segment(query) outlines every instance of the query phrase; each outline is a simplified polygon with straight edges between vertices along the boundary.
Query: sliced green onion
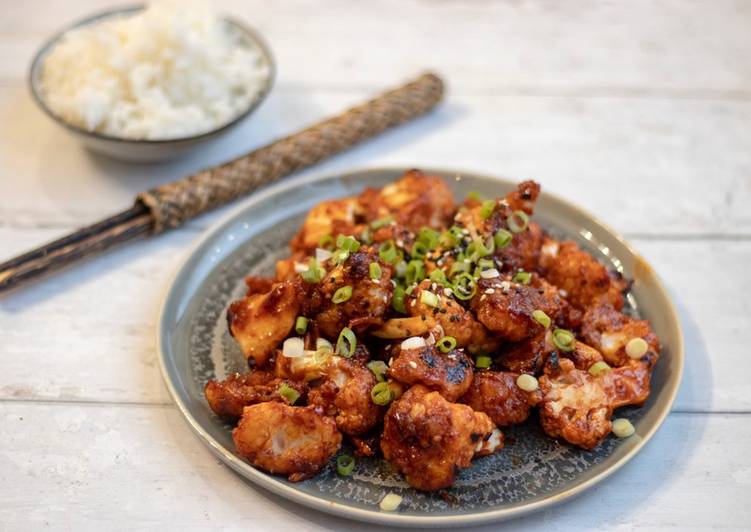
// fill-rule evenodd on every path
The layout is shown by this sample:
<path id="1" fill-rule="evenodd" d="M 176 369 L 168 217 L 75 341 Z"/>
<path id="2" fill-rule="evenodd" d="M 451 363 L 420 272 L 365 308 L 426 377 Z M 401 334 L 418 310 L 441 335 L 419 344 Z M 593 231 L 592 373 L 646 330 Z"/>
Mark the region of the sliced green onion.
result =
<path id="1" fill-rule="evenodd" d="M 424 227 L 420 229 L 417 240 L 423 242 L 427 246 L 429 250 L 433 250 L 438 246 L 439 242 L 440 234 L 435 230 L 428 227 Z"/>
<path id="2" fill-rule="evenodd" d="M 523 271 L 518 271 L 512 278 L 512 282 L 525 285 L 529 284 L 531 281 L 531 274 Z"/>
<path id="3" fill-rule="evenodd" d="M 413 292 L 417 285 L 414 283 L 408 287 L 406 288 L 405 293 L 407 295 L 412 295 Z"/>
<path id="4" fill-rule="evenodd" d="M 588 370 L 589 374 L 595 377 L 608 372 L 611 371 L 611 367 L 607 363 L 603 361 L 598 361 L 591 366 Z"/>
<path id="5" fill-rule="evenodd" d="M 301 273 L 301 276 L 304 281 L 308 283 L 319 283 L 322 279 L 325 274 L 325 270 L 321 268 L 317 260 L 311 258 L 308 265 L 308 270 Z"/>
<path id="6" fill-rule="evenodd" d="M 477 262 L 481 258 L 486 256 L 492 253 L 492 249 L 485 244 L 481 239 L 476 239 L 468 245 L 466 252 L 468 257 L 470 258 L 471 262 Z M 490 239 L 490 243 L 492 243 L 492 239 Z"/>
<path id="7" fill-rule="evenodd" d="M 355 352 L 357 345 L 357 340 L 353 331 L 345 326 L 341 331 L 336 344 L 336 353 L 344 357 L 348 358 L 352 357 Z"/>
<path id="8" fill-rule="evenodd" d="M 332 235 L 326 234 L 320 238 L 318 243 L 318 247 L 329 250 L 333 250 L 335 246 L 334 243 L 334 239 Z"/>
<path id="9" fill-rule="evenodd" d="M 371 232 L 369 228 L 367 228 L 360 234 L 360 239 L 363 243 L 367 245 L 372 243 L 372 237 Z"/>
<path id="10" fill-rule="evenodd" d="M 427 255 L 429 251 L 428 245 L 421 241 L 416 241 L 413 246 L 410 253 L 411 256 L 416 259 L 424 259 Z"/>
<path id="11" fill-rule="evenodd" d="M 377 382 L 385 382 L 388 369 L 388 367 L 386 363 L 380 360 L 375 360 L 367 363 L 367 368 L 373 373 L 376 378 Z"/>
<path id="12" fill-rule="evenodd" d="M 419 260 L 412 260 L 408 263 L 406 272 L 405 277 L 407 284 L 419 283 L 421 281 L 425 278 L 424 263 Z"/>
<path id="13" fill-rule="evenodd" d="M 494 262 L 490 259 L 480 259 L 478 262 L 478 267 L 480 271 L 482 271 L 490 269 L 495 268 L 495 266 Z"/>
<path id="14" fill-rule="evenodd" d="M 444 230 L 440 235 L 439 240 L 440 245 L 446 248 L 453 248 L 459 243 L 459 239 L 453 233 L 448 230 Z"/>
<path id="15" fill-rule="evenodd" d="M 278 390 L 279 395 L 285 399 L 290 405 L 294 404 L 300 396 L 300 393 L 295 389 L 289 386 L 285 383 L 282 383 Z"/>
<path id="16" fill-rule="evenodd" d="M 518 387 L 524 391 L 529 392 L 533 392 L 539 388 L 539 382 L 533 375 L 522 373 L 517 378 L 516 382 Z"/>
<path id="17" fill-rule="evenodd" d="M 430 272 L 429 278 L 431 281 L 444 286 L 448 282 L 445 274 L 441 269 L 437 269 Z"/>
<path id="18" fill-rule="evenodd" d="M 295 330 L 297 334 L 302 335 L 306 333 L 308 325 L 309 320 L 303 316 L 298 316 L 295 323 Z"/>
<path id="19" fill-rule="evenodd" d="M 394 288 L 392 299 L 392 308 L 396 311 L 402 314 L 406 314 L 405 302 L 405 298 L 406 294 L 404 288 L 400 286 Z"/>
<path id="20" fill-rule="evenodd" d="M 371 398 L 374 403 L 381 406 L 384 406 L 391 402 L 393 398 L 393 393 L 388 383 L 386 382 L 380 382 L 371 389 Z"/>
<path id="21" fill-rule="evenodd" d="M 494 242 L 497 249 L 504 248 L 510 244 L 513 238 L 513 234 L 505 229 L 500 229 L 495 233 L 494 238 Z"/>
<path id="22" fill-rule="evenodd" d="M 538 309 L 532 312 L 532 316 L 535 321 L 541 325 L 546 328 L 550 327 L 551 323 L 551 318 L 543 311 Z"/>
<path id="23" fill-rule="evenodd" d="M 375 230 L 380 229 L 380 228 L 392 223 L 394 220 L 393 216 L 390 216 L 390 215 L 383 218 L 371 222 L 370 227 Z"/>
<path id="24" fill-rule="evenodd" d="M 347 285 L 337 289 L 331 299 L 335 304 L 339 304 L 348 301 L 352 296 L 353 290 L 352 286 Z"/>
<path id="25" fill-rule="evenodd" d="M 445 336 L 439 340 L 436 344 L 439 350 L 444 353 L 448 353 L 456 347 L 457 343 L 456 339 L 451 336 Z"/>
<path id="26" fill-rule="evenodd" d="M 462 300 L 469 300 L 475 295 L 477 288 L 476 282 L 472 275 L 468 273 L 461 273 L 453 278 L 453 292 L 456 297 Z"/>
<path id="27" fill-rule="evenodd" d="M 407 268 L 407 264 L 403 259 L 396 264 L 395 268 L 396 276 L 399 278 L 403 278 L 406 274 Z"/>
<path id="28" fill-rule="evenodd" d="M 529 217 L 525 212 L 520 210 L 515 210 L 517 211 L 512 212 L 507 221 L 508 227 L 512 233 L 519 233 L 527 229 L 529 221 Z"/>
<path id="29" fill-rule="evenodd" d="M 380 280 L 382 275 L 382 270 L 380 265 L 376 262 L 372 262 L 369 266 L 369 275 L 372 280 Z"/>
<path id="30" fill-rule="evenodd" d="M 339 475 L 345 476 L 349 476 L 353 472 L 355 465 L 355 460 L 352 456 L 344 454 L 338 457 L 336 461 L 337 471 Z"/>
<path id="31" fill-rule="evenodd" d="M 336 244 L 338 248 L 345 249 L 351 253 L 358 251 L 362 245 L 352 236 L 345 236 L 340 234 L 337 238 Z"/>
<path id="32" fill-rule="evenodd" d="M 629 437 L 635 433 L 635 429 L 631 422 L 627 419 L 623 418 L 619 418 L 612 421 L 612 433 L 619 438 L 624 438 Z"/>
<path id="33" fill-rule="evenodd" d="M 433 308 L 438 307 L 439 303 L 439 299 L 437 295 L 430 291 L 426 290 L 422 290 L 420 294 L 420 301 L 424 304 Z"/>
<path id="34" fill-rule="evenodd" d="M 552 339 L 555 346 L 564 351 L 568 352 L 573 350 L 575 345 L 575 338 L 572 332 L 564 329 L 555 329 L 552 335 Z"/>
<path id="35" fill-rule="evenodd" d="M 483 356 L 478 356 L 475 361 L 475 367 L 479 369 L 486 369 L 490 367 L 492 363 L 492 359 L 488 356 L 482 355 Z"/>
<path id="36" fill-rule="evenodd" d="M 459 226 L 453 225 L 453 226 L 449 228 L 449 232 L 458 240 L 456 241 L 460 241 L 464 238 L 465 234 L 465 229 Z"/>
<path id="37" fill-rule="evenodd" d="M 349 251 L 345 249 L 338 249 L 333 253 L 332 258 L 335 264 L 340 265 L 344 263 L 348 259 L 350 255 Z"/>
<path id="38" fill-rule="evenodd" d="M 379 257 L 384 263 L 391 264 L 395 263 L 398 257 L 398 253 L 395 244 L 393 240 L 389 240 L 381 244 L 379 251 Z"/>
<path id="39" fill-rule="evenodd" d="M 461 261 L 457 259 L 457 261 L 453 263 L 449 271 L 449 275 L 453 277 L 457 273 L 465 272 L 469 272 L 471 268 L 471 264 L 467 262 Z"/>
<path id="40" fill-rule="evenodd" d="M 466 200 L 477 201 L 482 201 L 482 197 L 480 193 L 476 191 L 469 191 L 466 196 Z"/>
<path id="41" fill-rule="evenodd" d="M 635 337 L 630 340 L 626 345 L 625 349 L 626 353 L 630 358 L 634 359 L 638 359 L 642 357 L 646 354 L 649 349 L 649 345 L 644 339 L 639 337 Z"/>
<path id="42" fill-rule="evenodd" d="M 495 208 L 496 204 L 495 200 L 487 200 L 482 203 L 480 210 L 480 214 L 482 221 L 486 220 L 490 217 L 492 213 Z"/>

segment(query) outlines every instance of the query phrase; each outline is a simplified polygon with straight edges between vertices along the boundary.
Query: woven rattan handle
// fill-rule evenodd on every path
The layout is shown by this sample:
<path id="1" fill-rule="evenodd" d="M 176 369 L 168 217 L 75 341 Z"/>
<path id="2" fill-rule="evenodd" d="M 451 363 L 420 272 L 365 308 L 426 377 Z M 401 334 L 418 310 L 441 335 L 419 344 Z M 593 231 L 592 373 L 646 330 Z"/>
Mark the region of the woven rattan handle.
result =
<path id="1" fill-rule="evenodd" d="M 344 150 L 389 128 L 399 125 L 427 112 L 439 102 L 443 93 L 443 81 L 438 77 L 428 72 L 412 82 L 381 95 L 372 100 L 304 130 L 222 165 L 139 194 L 137 201 L 146 206 L 152 214 L 155 233 L 176 227 L 199 214 L 224 204 L 261 186 Z"/>

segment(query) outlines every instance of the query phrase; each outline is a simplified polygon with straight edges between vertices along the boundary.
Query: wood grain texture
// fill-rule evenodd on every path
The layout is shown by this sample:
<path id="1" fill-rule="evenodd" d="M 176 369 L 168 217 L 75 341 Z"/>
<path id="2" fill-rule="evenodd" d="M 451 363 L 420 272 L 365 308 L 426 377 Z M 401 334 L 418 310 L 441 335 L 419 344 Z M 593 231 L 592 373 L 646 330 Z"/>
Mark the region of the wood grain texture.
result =
<path id="1" fill-rule="evenodd" d="M 24 83 L 32 53 L 61 25 L 120 2 L 116 0 L 37 1 L 4 3 L 0 28 L 0 260 L 127 207 L 136 193 L 229 159 L 333 113 L 426 68 L 434 68 L 449 80 L 447 103 L 436 114 L 316 168 L 317 173 L 335 173 L 365 166 L 399 165 L 446 166 L 511 177 L 539 179 L 546 188 L 582 206 L 628 237 L 665 280 L 682 316 L 687 349 L 686 372 L 673 413 L 646 449 L 612 478 L 571 503 L 512 522 L 513 530 L 743 530 L 751 520 L 751 414 L 751 401 L 748 336 L 751 250 L 751 35 L 751 3 L 745 0 L 582 2 L 471 0 L 286 1 L 218 0 L 215 4 L 258 28 L 269 41 L 280 67 L 277 87 L 254 116 L 214 144 L 176 163 L 130 166 L 90 154 L 34 108 Z M 117 251 L 0 301 L 0 529 L 131 529 L 376 530 L 297 507 L 247 484 L 211 456 L 172 407 L 155 363 L 154 328 L 162 295 L 184 251 L 220 213 L 206 216 L 173 233 Z"/>
<path id="2" fill-rule="evenodd" d="M 337 90 L 354 86 L 386 87 L 391 79 L 405 78 L 429 66 L 443 71 L 458 90 L 507 90 L 538 93 L 606 94 L 611 93 L 701 96 L 748 97 L 751 90 L 751 67 L 745 57 L 751 46 L 748 22 L 751 17 L 751 5 L 743 0 L 660 1 L 602 2 L 587 0 L 564 6 L 549 1 L 476 1 L 383 0 L 375 4 L 343 0 L 291 0 L 272 7 L 262 0 L 220 0 L 216 5 L 255 26 L 268 38 L 280 66 L 280 78 L 308 89 L 311 82 Z M 39 44 L 64 24 L 119 3 L 115 0 L 80 0 L 65 2 L 17 2 L 4 8 L 0 29 L 5 44 L 0 49 L 0 79 L 15 82 L 23 79 L 32 56 Z"/>
<path id="3" fill-rule="evenodd" d="M 613 98 L 553 98 L 468 95 L 450 91 L 445 104 L 432 114 L 314 168 L 316 173 L 334 173 L 362 166 L 396 165 L 449 167 L 519 178 L 537 178 L 545 188 L 578 203 L 622 232 L 648 234 L 751 235 L 751 131 L 751 102 L 656 100 Z M 306 93 L 285 91 L 281 86 L 253 117 L 213 145 L 182 161 L 157 165 L 129 165 L 86 153 L 72 138 L 36 110 L 25 91 L 0 87 L 0 122 L 18 124 L 13 128 L 0 128 L 0 157 L 8 174 L 18 178 L 0 180 L 0 197 L 14 197 L 14 202 L 0 202 L 0 224 L 15 227 L 77 227 L 127 207 L 138 192 L 219 163 L 343 109 L 367 96 L 368 90 L 340 93 L 312 90 Z M 193 222 L 206 227 L 206 217 Z"/>
<path id="4" fill-rule="evenodd" d="M 375 531 L 384 528 L 357 524 L 299 507 L 246 483 L 215 458 L 191 432 L 174 407 L 72 405 L 64 409 L 54 404 L 5 404 L 0 412 L 0 440 L 7 444 L 0 458 L 1 523 L 10 529 L 52 528 L 116 530 L 168 528 L 178 530 L 325 530 L 336 529 Z M 513 530 L 603 530 L 744 529 L 751 517 L 747 502 L 751 494 L 751 465 L 747 451 L 751 435 L 751 415 L 688 415 L 672 414 L 646 449 L 614 476 L 573 501 L 537 514 L 512 521 Z M 499 530 L 497 524 L 476 530 Z M 708 504 L 706 493 L 712 493 L 712 504 Z"/>

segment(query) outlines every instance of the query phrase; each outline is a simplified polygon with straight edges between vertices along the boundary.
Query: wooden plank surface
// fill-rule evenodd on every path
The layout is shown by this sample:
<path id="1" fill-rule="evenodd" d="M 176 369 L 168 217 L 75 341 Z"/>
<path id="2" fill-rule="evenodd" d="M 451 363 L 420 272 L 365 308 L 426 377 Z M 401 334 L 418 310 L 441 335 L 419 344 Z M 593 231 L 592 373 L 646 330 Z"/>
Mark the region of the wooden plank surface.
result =
<path id="1" fill-rule="evenodd" d="M 514 530 L 662 530 L 749 529 L 751 488 L 751 396 L 748 340 L 751 242 L 751 1 L 735 0 L 599 2 L 379 0 L 375 2 L 222 0 L 216 5 L 259 29 L 271 44 L 280 69 L 276 88 L 257 114 L 215 144 L 178 162 L 132 166 L 88 153 L 34 107 L 24 84 L 29 61 L 44 39 L 67 23 L 120 2 L 113 0 L 5 2 L 0 27 L 0 260 L 128 206 L 136 192 L 228 159 L 342 109 L 430 67 L 442 73 L 449 83 L 447 102 L 437 113 L 314 169 L 315 173 L 336 173 L 367 166 L 441 166 L 541 181 L 544 187 L 580 205 L 628 237 L 664 279 L 681 314 L 687 348 L 684 380 L 672 413 L 652 443 L 619 473 L 577 500 L 511 523 Z M 0 300 L 0 530 L 57 529 L 131 529 L 376 530 L 299 507 L 245 483 L 217 460 L 197 441 L 171 404 L 155 362 L 154 328 L 162 295 L 184 251 L 222 213 L 214 213 L 158 239 L 137 243 Z"/>
<path id="2" fill-rule="evenodd" d="M 0 456 L 0 490 L 3 494 L 0 521 L 10 529 L 53 527 L 70 529 L 95 528 L 102 530 L 146 529 L 213 530 L 327 530 L 331 529 L 375 531 L 384 527 L 361 525 L 315 512 L 285 501 L 247 483 L 211 455 L 188 428 L 175 408 L 119 405 L 70 405 L 63 409 L 54 404 L 6 403 L 0 411 L 0 440 L 6 444 Z M 572 530 L 745 529 L 751 517 L 751 467 L 738 461 L 751 444 L 751 415 L 672 414 L 650 444 L 618 473 L 575 500 L 534 515 L 512 521 L 513 530 Z M 688 521 L 684 512 L 697 507 Z M 498 530 L 498 524 L 480 530 Z M 707 494 L 712 493 L 712 503 L 708 505 Z"/>
<path id="3" fill-rule="evenodd" d="M 361 166 L 395 165 L 447 167 L 540 181 L 545 188 L 578 203 L 622 232 L 645 234 L 742 235 L 751 237 L 751 119 L 751 101 L 657 100 L 638 98 L 578 98 L 497 96 L 490 94 L 468 95 L 453 91 L 438 112 L 312 169 L 318 173 L 337 173 Z M 0 88 L 0 122 L 18 126 L 0 129 L 0 156 L 8 173 L 19 178 L 0 180 L 0 197 L 14 197 L 14 201 L 0 203 L 0 223 L 19 227 L 42 226 L 76 227 L 84 220 L 92 221 L 129 206 L 137 192 L 230 158 L 329 115 L 335 114 L 373 93 L 367 90 L 338 93 L 316 90 L 306 92 L 278 90 L 256 115 L 208 150 L 172 164 L 130 165 L 86 153 L 76 141 L 41 114 L 22 88 Z M 203 217 L 195 222 L 203 227 L 208 223 Z M 390 77 L 397 84 L 401 77 Z"/>

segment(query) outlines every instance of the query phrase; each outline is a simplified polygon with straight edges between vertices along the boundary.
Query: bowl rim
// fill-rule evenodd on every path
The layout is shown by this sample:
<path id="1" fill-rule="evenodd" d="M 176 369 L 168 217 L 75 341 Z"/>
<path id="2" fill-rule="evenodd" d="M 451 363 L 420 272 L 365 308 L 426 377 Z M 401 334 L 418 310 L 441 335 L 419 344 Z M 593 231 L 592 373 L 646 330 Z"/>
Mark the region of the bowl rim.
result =
<path id="1" fill-rule="evenodd" d="M 148 139 L 130 138 L 110 135 L 88 130 L 67 121 L 53 112 L 46 102 L 40 88 L 41 69 L 48 54 L 69 31 L 93 24 L 101 20 L 125 14 L 135 13 L 146 8 L 146 4 L 137 4 L 100 11 L 67 25 L 47 39 L 35 53 L 28 71 L 28 86 L 33 99 L 46 115 L 71 132 L 99 140 L 114 142 L 147 145 L 159 145 L 207 139 L 237 124 L 249 115 L 266 99 L 274 84 L 277 72 L 275 60 L 269 46 L 256 30 L 231 16 L 220 15 L 220 19 L 228 23 L 238 30 L 257 47 L 263 59 L 268 65 L 268 74 L 257 96 L 245 110 L 228 122 L 214 129 L 193 135 L 161 139 Z"/>
<path id="2" fill-rule="evenodd" d="M 361 508 L 323 499 L 296 489 L 234 455 L 206 431 L 183 400 L 171 377 L 168 365 L 166 326 L 170 304 L 175 300 L 181 287 L 178 282 L 200 249 L 224 230 L 238 217 L 253 205 L 267 201 L 289 189 L 328 180 L 365 179 L 370 175 L 377 175 L 389 172 L 396 175 L 417 167 L 427 174 L 466 176 L 509 183 L 516 182 L 511 179 L 475 171 L 419 166 L 383 166 L 357 169 L 336 173 L 328 172 L 303 175 L 281 180 L 254 193 L 211 224 L 192 244 L 179 261 L 169 282 L 164 289 L 156 326 L 156 348 L 159 367 L 170 396 L 194 433 L 209 449 L 218 458 L 238 474 L 258 486 L 295 503 L 342 518 L 397 527 L 439 528 L 460 527 L 487 524 L 524 516 L 556 505 L 579 495 L 609 477 L 636 456 L 662 426 L 672 408 L 682 380 L 685 362 L 684 337 L 679 315 L 667 289 L 656 271 L 650 268 L 657 292 L 665 302 L 670 324 L 675 330 L 677 341 L 671 348 L 671 356 L 676 358 L 676 376 L 670 384 L 666 401 L 653 405 L 657 412 L 655 422 L 627 452 L 602 471 L 562 492 L 516 507 L 490 510 L 464 515 L 408 515 Z M 544 195 L 590 220 L 592 224 L 618 240 L 637 261 L 650 265 L 622 235 L 584 209 L 554 193 L 544 191 Z"/>

